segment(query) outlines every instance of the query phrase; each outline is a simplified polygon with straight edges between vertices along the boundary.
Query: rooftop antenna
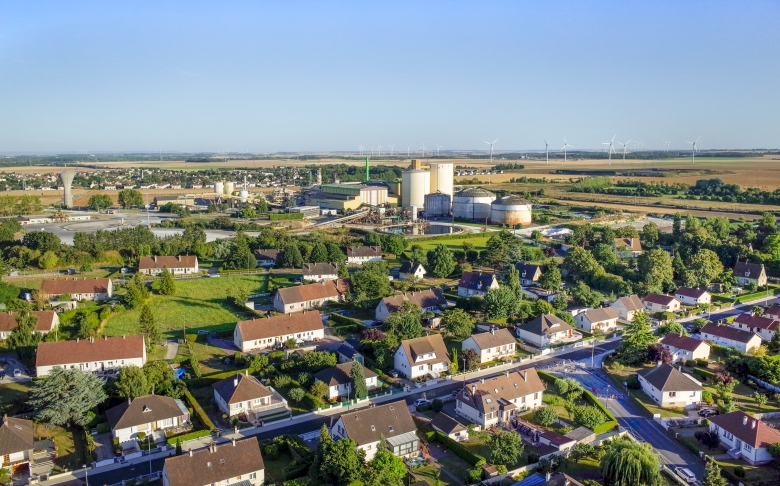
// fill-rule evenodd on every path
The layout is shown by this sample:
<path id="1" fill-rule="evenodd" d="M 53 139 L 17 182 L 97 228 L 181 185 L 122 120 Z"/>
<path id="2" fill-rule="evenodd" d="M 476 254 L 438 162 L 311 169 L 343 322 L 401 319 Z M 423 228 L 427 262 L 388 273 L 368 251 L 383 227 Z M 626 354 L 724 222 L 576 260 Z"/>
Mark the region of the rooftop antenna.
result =
<path id="1" fill-rule="evenodd" d="M 629 144 L 631 140 L 630 139 L 625 143 L 623 143 L 617 142 L 621 145 L 623 145 L 623 163 L 625 163 L 626 148 L 628 144 Z"/>
<path id="2" fill-rule="evenodd" d="M 546 165 L 549 165 L 548 145 L 545 138 L 544 142 L 545 144 L 546 163 Z"/>
<path id="3" fill-rule="evenodd" d="M 695 164 L 695 156 L 697 149 L 697 143 L 698 145 L 701 138 L 702 137 L 698 137 L 695 142 L 691 142 L 687 141 L 685 142 L 692 145 L 692 164 Z"/>
<path id="4" fill-rule="evenodd" d="M 564 157 L 565 163 L 567 160 L 567 153 L 566 151 L 567 147 L 574 147 L 567 143 L 565 136 L 564 138 L 565 143 L 564 145 L 562 148 L 562 149 L 564 152 Z"/>
<path id="5" fill-rule="evenodd" d="M 435 144 L 437 147 L 437 159 L 440 155 L 440 148 L 444 148 L 443 147 L 438 145 L 438 144 L 435 143 Z"/>
<path id="6" fill-rule="evenodd" d="M 611 165 L 611 154 L 612 154 L 614 150 L 613 143 L 616 136 L 616 134 L 615 133 L 612 140 L 608 142 L 603 142 L 602 145 L 607 145 L 607 148 L 609 159 L 608 165 L 612 166 Z"/>

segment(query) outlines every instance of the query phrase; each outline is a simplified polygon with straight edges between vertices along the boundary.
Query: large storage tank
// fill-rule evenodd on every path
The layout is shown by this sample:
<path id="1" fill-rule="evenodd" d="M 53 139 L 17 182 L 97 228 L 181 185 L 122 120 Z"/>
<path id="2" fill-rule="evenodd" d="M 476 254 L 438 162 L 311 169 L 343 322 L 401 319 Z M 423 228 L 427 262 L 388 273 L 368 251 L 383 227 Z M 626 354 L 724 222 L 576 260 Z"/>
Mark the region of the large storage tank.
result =
<path id="1" fill-rule="evenodd" d="M 425 195 L 425 212 L 427 216 L 446 216 L 450 214 L 451 202 L 451 196 L 438 191 L 437 192 Z"/>
<path id="2" fill-rule="evenodd" d="M 222 182 L 216 182 L 214 186 L 214 193 L 217 194 L 221 195 L 224 194 L 224 183 Z"/>
<path id="3" fill-rule="evenodd" d="M 452 208 L 454 217 L 482 221 L 491 217 L 491 203 L 497 198 L 494 194 L 484 189 L 477 187 L 462 190 L 454 194 Z"/>
<path id="4" fill-rule="evenodd" d="M 248 191 L 244 189 L 239 192 L 240 202 L 242 203 L 246 203 L 248 199 L 248 195 L 249 195 Z"/>
<path id="5" fill-rule="evenodd" d="M 430 190 L 432 193 L 437 191 L 452 196 L 453 194 L 453 182 L 454 172 L 452 163 L 430 163 L 430 186 L 431 184 Z"/>
<path id="6" fill-rule="evenodd" d="M 233 182 L 227 182 L 225 185 L 225 192 L 227 195 L 231 195 L 234 193 L 235 189 L 235 183 Z"/>
<path id="7" fill-rule="evenodd" d="M 403 207 L 417 206 L 418 207 L 424 207 L 424 196 L 430 192 L 430 172 L 420 169 L 410 169 L 402 172 L 402 183 L 401 187 L 402 195 L 402 203 Z"/>
<path id="8" fill-rule="evenodd" d="M 506 224 L 512 226 L 519 224 L 525 225 L 531 223 L 532 217 L 532 207 L 530 203 L 519 196 L 510 195 L 493 201 L 491 208 L 491 222 L 495 224 Z"/>

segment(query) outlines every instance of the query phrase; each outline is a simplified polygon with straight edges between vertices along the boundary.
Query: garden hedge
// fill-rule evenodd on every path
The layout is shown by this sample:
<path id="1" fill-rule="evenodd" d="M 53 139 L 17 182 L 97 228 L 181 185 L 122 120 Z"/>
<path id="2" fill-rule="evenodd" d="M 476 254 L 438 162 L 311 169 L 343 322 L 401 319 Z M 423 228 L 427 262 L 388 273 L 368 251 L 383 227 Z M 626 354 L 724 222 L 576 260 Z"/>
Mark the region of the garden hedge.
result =
<path id="1" fill-rule="evenodd" d="M 479 467 L 487 463 L 486 459 L 480 455 L 474 453 L 464 446 L 446 435 L 438 431 L 434 431 L 427 436 L 441 443 L 456 455 L 470 464 L 475 467 Z"/>
<path id="2" fill-rule="evenodd" d="M 348 325 L 363 326 L 361 321 L 356 319 L 347 317 L 340 314 L 335 313 L 331 313 L 329 319 L 330 321 L 340 325 Z"/>
<path id="3" fill-rule="evenodd" d="M 175 446 L 178 441 L 184 442 L 197 439 L 211 435 L 211 431 L 207 430 L 199 430 L 168 438 L 167 439 L 167 444 Z"/>
<path id="4" fill-rule="evenodd" d="M 583 395 L 583 399 L 599 409 L 608 419 L 608 421 L 598 426 L 593 429 L 594 433 L 599 434 L 607 432 L 611 430 L 617 426 L 617 421 L 613 414 L 597 399 L 593 393 L 583 387 L 584 392 Z M 554 384 L 557 377 L 546 372 L 537 370 L 537 373 L 543 381 L 552 384 Z"/>
<path id="5" fill-rule="evenodd" d="M 714 383 L 717 375 L 713 372 L 697 367 L 693 369 L 693 374 L 699 376 L 704 382 L 709 381 Z"/>
<path id="6" fill-rule="evenodd" d="M 207 428 L 209 433 L 216 428 L 213 423 L 200 405 L 190 392 L 186 387 L 184 390 L 184 395 L 186 399 L 201 422 L 204 427 Z"/>

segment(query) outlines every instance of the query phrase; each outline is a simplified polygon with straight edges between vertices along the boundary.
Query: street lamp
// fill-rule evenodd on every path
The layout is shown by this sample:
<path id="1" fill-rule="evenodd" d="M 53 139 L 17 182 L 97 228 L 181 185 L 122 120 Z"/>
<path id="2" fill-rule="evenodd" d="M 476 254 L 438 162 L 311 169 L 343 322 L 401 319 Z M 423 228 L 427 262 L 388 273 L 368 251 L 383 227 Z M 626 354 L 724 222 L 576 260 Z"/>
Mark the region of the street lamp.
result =
<path id="1" fill-rule="evenodd" d="M 88 479 L 88 473 L 87 464 L 84 465 L 85 475 L 85 480 L 86 486 L 89 486 Z"/>

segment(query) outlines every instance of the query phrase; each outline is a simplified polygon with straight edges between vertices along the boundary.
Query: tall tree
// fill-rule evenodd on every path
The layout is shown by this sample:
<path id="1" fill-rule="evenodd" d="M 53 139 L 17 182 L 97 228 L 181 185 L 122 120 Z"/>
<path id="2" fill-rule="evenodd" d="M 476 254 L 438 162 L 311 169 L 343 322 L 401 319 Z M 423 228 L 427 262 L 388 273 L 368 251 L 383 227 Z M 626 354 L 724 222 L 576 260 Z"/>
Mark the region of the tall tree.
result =
<path id="1" fill-rule="evenodd" d="M 648 222 L 650 223 L 645 224 L 640 235 L 640 239 L 645 249 L 654 248 L 659 239 L 660 235 L 660 230 L 657 224 L 653 222 Z"/>
<path id="2" fill-rule="evenodd" d="M 38 320 L 37 317 L 28 310 L 24 310 L 16 313 L 14 317 L 18 326 L 12 330 L 6 342 L 8 348 L 15 350 L 20 359 L 29 359 L 33 357 L 35 352 L 36 347 L 43 337 L 36 329 Z"/>
<path id="3" fill-rule="evenodd" d="M 363 371 L 363 365 L 357 361 L 353 361 L 350 372 L 350 374 L 355 392 L 355 398 L 359 400 L 365 399 L 368 395 L 368 389 Z"/>
<path id="4" fill-rule="evenodd" d="M 486 315 L 487 319 L 495 319 L 510 318 L 516 313 L 519 303 L 511 289 L 505 286 L 494 289 L 489 289 L 484 298 L 483 305 L 483 311 Z"/>
<path id="5" fill-rule="evenodd" d="M 562 278 L 561 273 L 557 265 L 552 264 L 545 270 L 539 279 L 539 286 L 544 289 L 548 291 L 559 291 L 562 282 Z"/>
<path id="6" fill-rule="evenodd" d="M 346 261 L 346 257 L 337 243 L 332 241 L 326 242 L 326 246 L 328 253 L 328 257 L 327 262 L 338 262 L 342 264 Z"/>
<path id="7" fill-rule="evenodd" d="M 112 206 L 113 203 L 109 195 L 101 194 L 97 194 L 90 197 L 88 201 L 88 206 L 91 210 L 100 212 L 101 211 L 107 209 Z"/>
<path id="8" fill-rule="evenodd" d="M 164 268 L 160 275 L 160 280 L 158 286 L 158 290 L 161 295 L 174 295 L 176 290 L 176 284 L 172 272 L 168 271 L 167 268 Z"/>
<path id="9" fill-rule="evenodd" d="M 140 311 L 139 322 L 140 330 L 144 337 L 147 346 L 150 347 L 155 343 L 160 341 L 162 337 L 162 334 L 159 327 L 154 318 L 151 308 L 147 305 L 143 305 Z"/>
<path id="10" fill-rule="evenodd" d="M 131 279 L 126 286 L 126 292 L 124 298 L 125 304 L 130 308 L 135 308 L 141 306 L 149 296 L 149 293 L 144 281 L 142 274 L 136 273 Z"/>
<path id="11" fill-rule="evenodd" d="M 389 329 L 401 340 L 418 338 L 423 335 L 423 330 L 421 322 L 421 310 L 420 306 L 409 301 L 404 301 L 401 307 L 398 311 L 392 313 L 385 321 L 385 325 Z"/>
<path id="12" fill-rule="evenodd" d="M 601 470 L 605 486 L 660 486 L 663 482 L 661 476 L 661 465 L 657 456 L 650 445 L 626 439 L 616 441 L 611 444 L 607 453 L 601 460 Z"/>
<path id="13" fill-rule="evenodd" d="M 363 265 L 360 270 L 351 275 L 352 287 L 357 300 L 382 298 L 392 294 L 392 286 L 389 280 L 389 270 L 386 262 L 380 261 L 378 262 L 368 262 Z"/>
<path id="14" fill-rule="evenodd" d="M 461 341 L 469 337 L 472 333 L 474 329 L 475 321 L 473 317 L 460 308 L 446 309 L 442 314 L 441 325 L 448 337 Z"/>
<path id="15" fill-rule="evenodd" d="M 143 369 L 133 365 L 122 367 L 115 385 L 119 397 L 125 399 L 129 398 L 132 399 L 139 397 L 144 396 L 149 392 L 150 388 L 147 375 Z"/>
<path id="16" fill-rule="evenodd" d="M 107 399 L 103 387 L 103 383 L 96 375 L 85 373 L 80 370 L 54 367 L 46 380 L 34 381 L 28 402 L 33 409 L 37 421 L 59 426 L 77 425 L 84 426 L 87 421 L 87 412 Z"/>
<path id="17" fill-rule="evenodd" d="M 507 275 L 506 284 L 512 291 L 515 296 L 518 300 L 522 300 L 522 289 L 519 272 L 515 265 L 510 265 L 509 271 Z"/>
<path id="18" fill-rule="evenodd" d="M 633 365 L 643 363 L 647 358 L 647 349 L 649 345 L 656 342 L 657 338 L 650 329 L 649 319 L 646 312 L 637 312 L 634 316 L 633 321 L 625 325 L 625 331 L 623 335 L 623 339 L 617 350 L 618 360 L 622 363 L 628 365 Z"/>
<path id="19" fill-rule="evenodd" d="M 721 470 L 718 464 L 713 460 L 708 460 L 705 467 L 705 475 L 702 481 L 702 486 L 727 486 L 728 483 L 726 479 L 721 476 Z"/>
<path id="20" fill-rule="evenodd" d="M 669 255 L 666 251 L 658 249 L 643 252 L 637 259 L 638 271 L 647 288 L 648 292 L 661 293 L 673 283 L 673 272 L 672 261 Z"/>
<path id="21" fill-rule="evenodd" d="M 675 213 L 673 221 L 673 236 L 678 239 L 679 239 L 682 234 L 682 218 L 680 213 L 678 212 L 679 213 Z"/>
<path id="22" fill-rule="evenodd" d="M 456 263 L 452 253 L 446 245 L 438 244 L 434 250 L 428 253 L 428 258 L 427 258 L 429 267 L 428 269 L 435 277 L 446 277 L 453 273 Z"/>
<path id="23" fill-rule="evenodd" d="M 303 263 L 303 258 L 297 244 L 293 243 L 288 243 L 284 248 L 280 262 L 278 262 L 278 266 L 282 268 L 300 268 Z"/>
<path id="24" fill-rule="evenodd" d="M 133 189 L 125 189 L 120 191 L 118 195 L 118 202 L 123 208 L 144 206 L 144 202 L 143 197 L 140 191 Z"/>
<path id="25" fill-rule="evenodd" d="M 309 471 L 309 476 L 318 484 L 329 486 L 337 486 L 346 485 L 358 479 L 361 475 L 364 465 L 365 451 L 357 448 L 354 440 L 348 438 L 334 441 L 324 425 L 320 435 L 320 442 L 315 452 L 313 461 Z"/>
<path id="26" fill-rule="evenodd" d="M 723 266 L 717 254 L 711 250 L 707 249 L 702 249 L 693 255 L 689 261 L 685 275 L 685 285 L 698 288 L 707 286 L 719 276 L 723 271 Z"/>
<path id="27" fill-rule="evenodd" d="M 329 262 L 329 256 L 328 251 L 324 243 L 318 241 L 314 246 L 310 255 L 309 260 L 312 263 L 325 263 Z"/>
<path id="28" fill-rule="evenodd" d="M 516 431 L 500 431 L 490 436 L 487 442 L 490 452 L 490 462 L 494 464 L 508 465 L 512 465 L 516 464 L 523 451 L 522 439 Z"/>

